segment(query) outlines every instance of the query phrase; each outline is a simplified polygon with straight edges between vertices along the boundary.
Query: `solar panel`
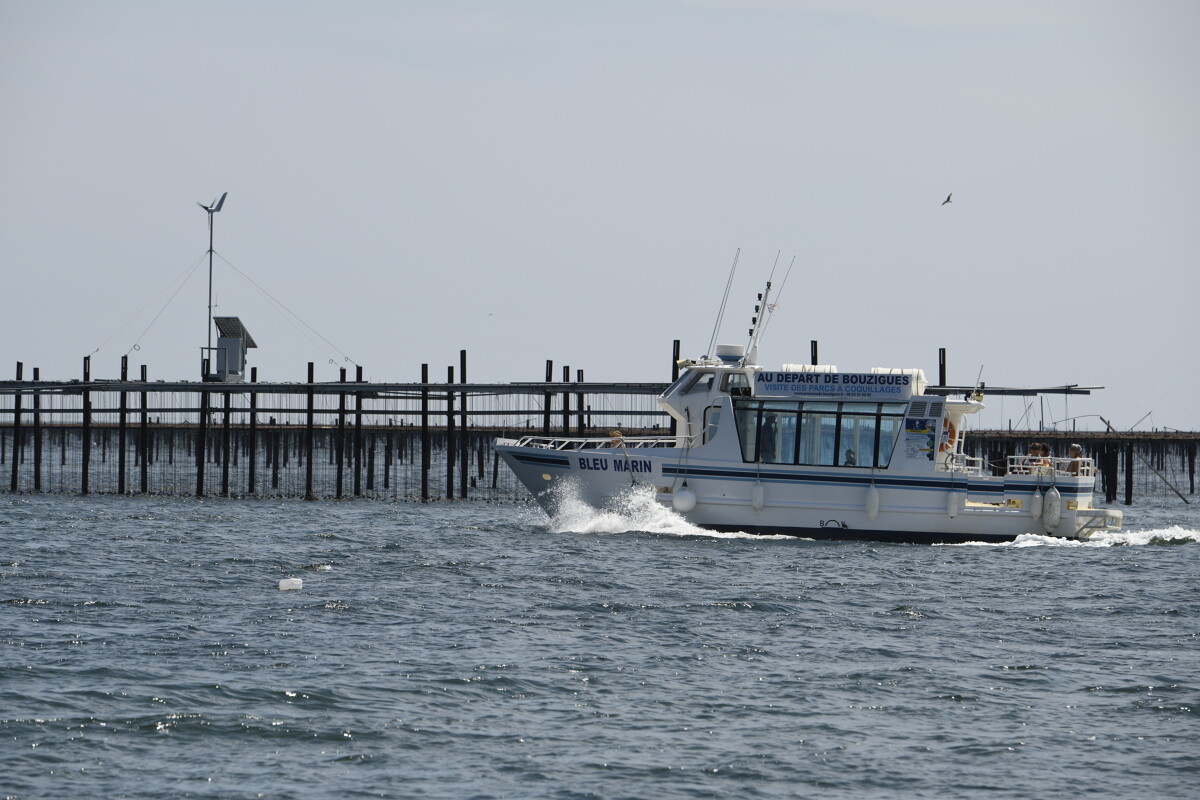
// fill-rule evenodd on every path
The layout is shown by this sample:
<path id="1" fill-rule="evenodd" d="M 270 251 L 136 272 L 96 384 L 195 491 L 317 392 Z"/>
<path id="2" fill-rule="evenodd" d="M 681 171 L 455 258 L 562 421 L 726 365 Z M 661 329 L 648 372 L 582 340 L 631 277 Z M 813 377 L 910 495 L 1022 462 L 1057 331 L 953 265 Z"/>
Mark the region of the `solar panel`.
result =
<path id="1" fill-rule="evenodd" d="M 256 344 L 238 317 L 213 317 L 213 322 L 217 326 L 220 336 L 228 338 L 238 338 L 245 339 L 245 348 L 257 348 Z"/>

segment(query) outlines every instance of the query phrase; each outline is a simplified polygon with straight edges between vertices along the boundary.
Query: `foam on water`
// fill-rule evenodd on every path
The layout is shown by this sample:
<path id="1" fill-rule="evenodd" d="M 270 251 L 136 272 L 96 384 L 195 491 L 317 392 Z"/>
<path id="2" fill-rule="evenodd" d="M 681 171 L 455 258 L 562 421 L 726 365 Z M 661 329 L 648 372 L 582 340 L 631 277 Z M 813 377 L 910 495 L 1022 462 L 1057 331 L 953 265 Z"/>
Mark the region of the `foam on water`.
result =
<path id="1" fill-rule="evenodd" d="M 1165 528 L 1156 529 L 1094 533 L 1088 540 L 1075 540 L 1037 534 L 1021 534 L 1013 542 L 1001 543 L 969 542 L 962 545 L 948 545 L 953 546 L 1027 547 L 1104 547 L 1191 544 L 1200 543 L 1200 531 L 1189 529 L 1175 525 Z"/>
<path id="2" fill-rule="evenodd" d="M 674 510 L 656 500 L 656 488 L 648 486 L 632 486 L 615 498 L 604 508 L 598 509 L 583 500 L 576 485 L 568 481 L 559 485 L 557 493 L 556 513 L 547 520 L 548 527 L 555 532 L 588 533 L 610 533 L 643 532 L 668 535 L 722 538 L 788 539 L 793 537 L 779 536 L 765 537 L 742 532 L 720 532 L 708 530 L 692 524 Z"/>

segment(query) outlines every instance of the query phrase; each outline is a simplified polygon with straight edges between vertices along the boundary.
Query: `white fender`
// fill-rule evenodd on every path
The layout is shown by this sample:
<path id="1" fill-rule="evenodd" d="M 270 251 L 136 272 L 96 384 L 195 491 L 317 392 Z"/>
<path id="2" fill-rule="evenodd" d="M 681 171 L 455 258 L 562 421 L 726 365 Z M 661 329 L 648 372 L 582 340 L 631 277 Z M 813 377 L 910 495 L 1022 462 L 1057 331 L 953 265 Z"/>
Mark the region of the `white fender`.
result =
<path id="1" fill-rule="evenodd" d="M 952 518 L 956 517 L 959 510 L 959 493 L 955 491 L 949 491 L 946 496 L 946 509 L 948 516 Z"/>
<path id="2" fill-rule="evenodd" d="M 1030 502 L 1030 512 L 1035 520 L 1041 517 L 1044 509 L 1043 495 L 1038 487 L 1035 491 Z"/>
<path id="3" fill-rule="evenodd" d="M 762 510 L 765 504 L 765 493 L 763 485 L 760 482 L 756 481 L 752 490 L 751 503 L 753 509 L 757 512 Z"/>
<path id="4" fill-rule="evenodd" d="M 873 483 L 867 490 L 865 501 L 865 510 L 868 516 L 872 520 L 876 518 L 879 512 L 880 504 L 880 493 Z"/>
<path id="5" fill-rule="evenodd" d="M 685 485 L 682 488 L 674 493 L 672 503 L 673 507 L 677 512 L 684 513 L 690 512 L 696 507 L 697 501 L 696 495 Z"/>
<path id="6" fill-rule="evenodd" d="M 1053 533 L 1057 528 L 1061 519 L 1062 511 L 1062 501 L 1061 496 L 1056 487 L 1051 487 L 1044 499 L 1042 519 L 1044 527 L 1047 533 Z"/>

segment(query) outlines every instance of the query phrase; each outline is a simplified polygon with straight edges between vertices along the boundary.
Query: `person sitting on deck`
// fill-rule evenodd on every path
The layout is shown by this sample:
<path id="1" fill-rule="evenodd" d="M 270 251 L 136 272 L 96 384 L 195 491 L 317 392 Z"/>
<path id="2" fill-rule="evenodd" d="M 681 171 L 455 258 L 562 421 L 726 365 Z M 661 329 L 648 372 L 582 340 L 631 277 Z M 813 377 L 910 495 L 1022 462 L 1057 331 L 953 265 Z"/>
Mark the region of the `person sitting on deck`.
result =
<path id="1" fill-rule="evenodd" d="M 1050 469 L 1049 448 L 1044 442 L 1034 442 L 1029 445 L 1026 457 L 1022 463 L 1022 467 L 1018 471 L 1024 474 L 1048 474 Z"/>
<path id="2" fill-rule="evenodd" d="M 1070 445 L 1068 455 L 1070 460 L 1067 471 L 1073 476 L 1077 476 L 1081 474 L 1083 468 L 1084 448 L 1079 443 L 1074 443 Z"/>

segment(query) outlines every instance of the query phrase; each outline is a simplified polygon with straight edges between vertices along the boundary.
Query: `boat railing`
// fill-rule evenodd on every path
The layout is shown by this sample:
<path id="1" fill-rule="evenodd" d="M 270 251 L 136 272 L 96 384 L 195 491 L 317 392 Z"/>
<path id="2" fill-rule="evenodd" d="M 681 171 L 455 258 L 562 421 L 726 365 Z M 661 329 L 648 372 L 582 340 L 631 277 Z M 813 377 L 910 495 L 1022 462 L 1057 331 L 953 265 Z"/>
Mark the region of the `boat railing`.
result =
<path id="1" fill-rule="evenodd" d="M 977 457 L 968 456 L 962 453 L 949 453 L 944 463 L 945 471 L 965 473 L 975 475 L 982 475 L 985 464 L 984 459 Z"/>
<path id="2" fill-rule="evenodd" d="M 552 450 L 577 450 L 622 448 L 635 449 L 673 447 L 677 445 L 677 437 L 668 435 L 652 437 L 601 437 L 595 438 L 565 437 L 524 436 L 515 441 L 516 447 L 529 447 Z"/>
<path id="3" fill-rule="evenodd" d="M 1095 473 L 1095 461 L 1089 458 L 1052 457 L 1030 456 L 1008 456 L 1007 461 L 1007 474 L 1014 475 L 1039 475 L 1067 477 L 1093 477 Z"/>

